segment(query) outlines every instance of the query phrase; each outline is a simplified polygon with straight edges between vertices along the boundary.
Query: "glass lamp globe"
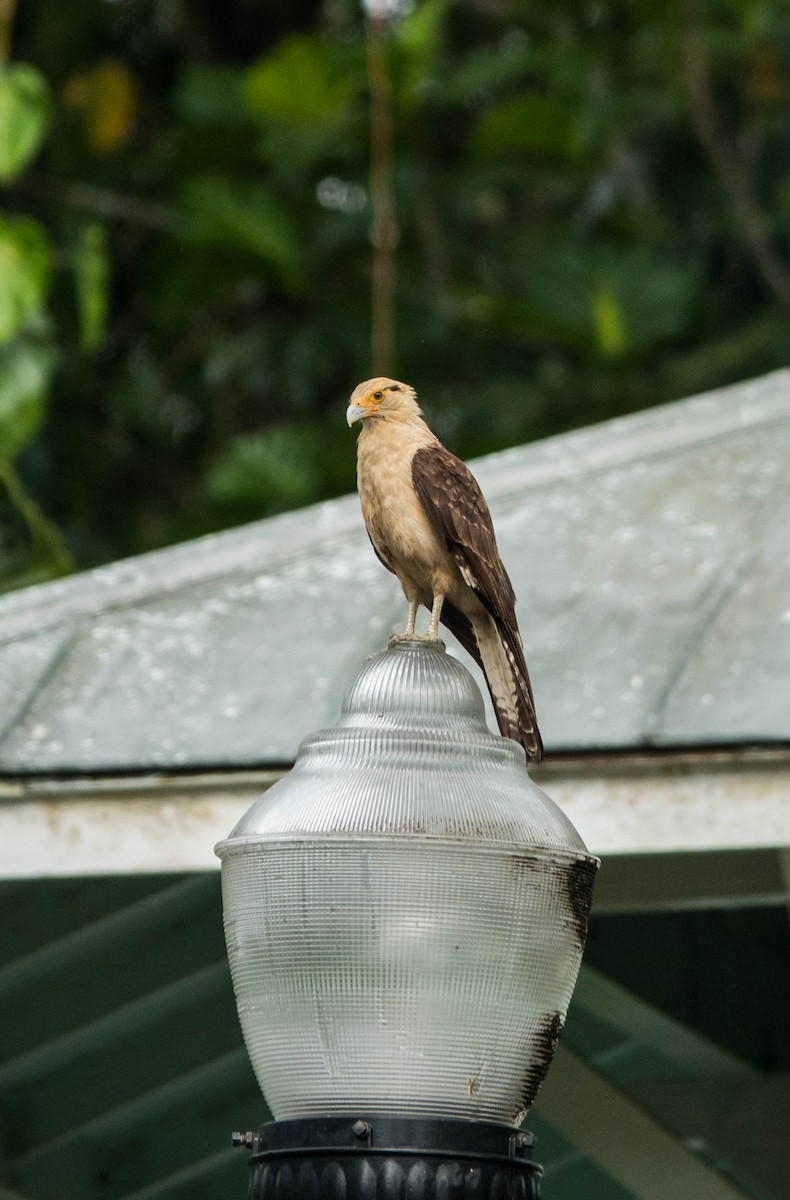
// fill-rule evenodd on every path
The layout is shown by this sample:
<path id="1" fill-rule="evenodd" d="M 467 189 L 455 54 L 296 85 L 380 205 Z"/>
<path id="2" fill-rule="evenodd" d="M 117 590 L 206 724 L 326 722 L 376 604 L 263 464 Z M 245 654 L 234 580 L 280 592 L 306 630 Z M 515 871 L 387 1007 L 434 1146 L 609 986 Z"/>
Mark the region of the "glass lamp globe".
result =
<path id="1" fill-rule="evenodd" d="M 277 1120 L 363 1112 L 517 1124 L 529 1108 L 554 1052 L 579 969 L 598 860 L 591 856 L 569 820 L 528 775 L 522 747 L 487 730 L 481 693 L 467 670 L 437 643 L 400 642 L 368 660 L 348 692 L 337 724 L 304 740 L 292 771 L 258 799 L 216 851 L 221 859 L 226 940 L 242 1029 L 257 1079 Z"/>

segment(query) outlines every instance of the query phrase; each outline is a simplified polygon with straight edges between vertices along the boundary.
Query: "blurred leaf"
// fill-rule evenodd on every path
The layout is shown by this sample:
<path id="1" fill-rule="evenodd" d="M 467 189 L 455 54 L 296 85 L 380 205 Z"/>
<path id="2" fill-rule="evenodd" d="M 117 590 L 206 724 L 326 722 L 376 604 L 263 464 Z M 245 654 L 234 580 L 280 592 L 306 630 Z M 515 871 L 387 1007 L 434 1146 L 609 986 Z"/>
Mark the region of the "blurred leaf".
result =
<path id="1" fill-rule="evenodd" d="M 304 174 L 323 162 L 354 161 L 367 152 L 367 126 L 362 112 L 357 110 L 356 101 L 365 87 L 364 57 L 361 46 L 341 46 L 321 38 L 293 37 L 282 42 L 266 57 L 248 71 L 244 87 L 249 109 L 260 132 L 260 153 L 283 177 Z"/>
<path id="2" fill-rule="evenodd" d="M 403 20 L 396 26 L 395 43 L 401 63 L 399 94 L 401 101 L 408 109 L 420 100 L 423 85 L 432 70 L 439 47 L 442 23 L 449 7 L 449 0 L 421 0 Z"/>
<path id="3" fill-rule="evenodd" d="M 86 140 L 89 148 L 96 156 L 109 154 L 123 146 L 131 136 L 138 107 L 137 85 L 129 69 L 118 59 L 107 59 L 76 73 L 64 84 L 63 97 L 65 105 L 79 112 L 83 120 Z"/>
<path id="4" fill-rule="evenodd" d="M 47 127 L 50 108 L 49 89 L 42 75 L 33 67 L 25 64 L 15 64 L 10 66 L 0 67 L 0 181 L 7 182 L 16 176 L 32 159 L 38 150 Z"/>
<path id="5" fill-rule="evenodd" d="M 538 246 L 531 242 L 524 250 L 529 297 L 533 309 L 558 328 L 584 337 L 590 347 L 607 357 L 639 353 L 686 330 L 697 274 L 692 266 L 660 261 L 643 249 L 625 250 L 619 247 L 582 245 Z"/>
<path id="6" fill-rule="evenodd" d="M 260 507 L 261 512 L 272 512 L 302 504 L 312 498 L 314 483 L 314 460 L 318 447 L 316 434 L 312 427 L 301 425 L 284 425 L 271 428 L 262 433 L 238 437 L 210 470 L 207 481 L 208 495 L 215 503 L 235 507 Z"/>
<path id="7" fill-rule="evenodd" d="M 579 351 L 585 349 L 590 339 L 589 312 L 584 295 L 567 297 L 570 303 L 560 306 L 545 303 L 544 298 L 525 301 L 477 291 L 459 295 L 463 316 L 475 327 L 495 331 L 498 339 L 503 343 L 518 346 L 551 347 Z"/>
<path id="8" fill-rule="evenodd" d="M 520 151 L 530 151 L 568 156 L 574 152 L 575 120 L 573 110 L 557 98 L 536 93 L 519 96 L 485 112 L 474 131 L 473 150 L 480 155 L 498 155 Z"/>
<path id="9" fill-rule="evenodd" d="M 69 573 L 74 569 L 74 564 L 59 531 L 28 492 L 11 462 L 0 453 L 0 488 L 4 490 L 12 512 L 17 515 L 16 525 L 26 529 L 27 548 L 20 544 L 22 540 L 16 530 L 11 531 L 11 538 L 7 537 L 9 521 L 3 519 L 5 505 L 0 505 L 0 590 L 16 586 L 26 586 Z"/>
<path id="10" fill-rule="evenodd" d="M 622 312 L 615 296 L 606 287 L 598 287 L 593 292 L 591 298 L 593 321 L 599 347 L 606 356 L 617 357 L 626 349 L 627 341 Z"/>
<path id="11" fill-rule="evenodd" d="M 108 252 L 106 228 L 98 223 L 91 223 L 83 226 L 78 239 L 74 262 L 75 286 L 80 325 L 80 340 L 82 348 L 86 350 L 94 349 L 103 331 L 107 313 L 110 262 Z"/>
<path id="12" fill-rule="evenodd" d="M 239 67 L 220 65 L 190 67 L 181 79 L 176 95 L 176 104 L 182 116 L 191 121 L 233 123 L 249 119 L 249 106 L 245 85 L 245 75 Z"/>
<path id="13" fill-rule="evenodd" d="M 683 265 L 669 261 L 660 261 L 644 249 L 624 253 L 608 278 L 609 285 L 618 302 L 623 325 L 627 335 L 629 353 L 644 353 L 650 348 L 688 331 L 691 312 L 691 304 L 696 292 L 697 272 L 693 263 Z M 605 289 L 607 280 L 607 264 L 603 263 L 601 271 Z"/>
<path id="14" fill-rule="evenodd" d="M 43 228 L 35 221 L 25 218 L 5 218 L 0 214 L 0 346 L 9 341 L 41 311 L 49 284 L 50 272 L 50 248 Z"/>
<path id="15" fill-rule="evenodd" d="M 39 429 L 45 413 L 47 388 L 54 361 L 54 353 L 50 348 L 20 341 L 0 349 L 0 456 L 11 461 Z"/>
<path id="16" fill-rule="evenodd" d="M 432 57 L 437 45 L 442 22 L 449 8 L 449 0 L 420 0 L 396 27 L 396 36 L 398 44 L 416 58 L 424 61 Z"/>
<path id="17" fill-rule="evenodd" d="M 467 106 L 492 99 L 497 89 L 508 87 L 523 78 L 531 62 L 528 46 L 517 43 L 511 51 L 505 53 L 501 47 L 476 50 L 467 54 L 443 83 L 443 98 Z"/>
<path id="18" fill-rule="evenodd" d="M 305 37 L 292 37 L 280 43 L 275 50 L 248 71 L 244 88 L 251 108 L 262 116 L 271 120 L 302 124 L 335 122 L 345 115 L 357 91 L 359 81 L 341 68 L 331 47 L 315 38 Z"/>
<path id="19" fill-rule="evenodd" d="M 252 253 L 276 269 L 289 290 L 296 291 L 301 286 L 302 272 L 298 242 L 290 218 L 269 190 L 263 184 L 232 181 L 221 177 L 205 177 L 192 180 L 185 185 L 182 199 L 191 237 L 196 241 L 234 248 Z"/>

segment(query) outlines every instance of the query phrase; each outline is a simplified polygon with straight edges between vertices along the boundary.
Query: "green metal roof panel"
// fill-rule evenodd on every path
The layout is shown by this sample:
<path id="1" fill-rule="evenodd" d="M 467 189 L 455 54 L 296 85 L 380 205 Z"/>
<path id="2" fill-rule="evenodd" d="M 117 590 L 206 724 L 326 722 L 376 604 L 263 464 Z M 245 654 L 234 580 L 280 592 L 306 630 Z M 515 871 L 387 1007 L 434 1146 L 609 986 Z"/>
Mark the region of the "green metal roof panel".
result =
<path id="1" fill-rule="evenodd" d="M 782 373 L 488 457 L 473 465 L 494 513 L 502 553 L 519 598 L 518 611 L 545 741 L 549 750 L 790 741 L 790 474 L 790 372 Z M 398 585 L 376 560 L 367 542 L 355 495 L 3 597 L 0 609 L 0 771 L 13 773 L 282 764 L 292 760 L 301 737 L 335 719 L 343 692 L 366 655 L 382 645 L 406 615 Z M 349 439 L 349 477 L 355 450 Z"/>

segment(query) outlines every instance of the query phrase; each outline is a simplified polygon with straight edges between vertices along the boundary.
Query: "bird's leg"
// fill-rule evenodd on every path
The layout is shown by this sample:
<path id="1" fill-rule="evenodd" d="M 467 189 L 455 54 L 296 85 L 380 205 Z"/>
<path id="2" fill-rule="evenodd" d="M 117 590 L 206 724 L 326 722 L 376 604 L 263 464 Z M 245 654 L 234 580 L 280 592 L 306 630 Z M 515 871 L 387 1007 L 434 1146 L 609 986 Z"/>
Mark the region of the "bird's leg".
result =
<path id="1" fill-rule="evenodd" d="M 442 592 L 438 592 L 434 596 L 430 622 L 425 640 L 430 641 L 439 641 L 438 628 L 445 596 Z"/>
<path id="2" fill-rule="evenodd" d="M 406 627 L 402 635 L 402 640 L 411 640 L 414 635 L 416 620 L 416 616 L 419 605 L 418 599 L 410 599 L 409 604 L 408 617 Z"/>
<path id="3" fill-rule="evenodd" d="M 406 627 L 402 634 L 393 634 L 389 640 L 390 645 L 415 639 L 415 628 L 417 611 L 419 606 L 419 598 L 409 586 L 408 592 L 404 586 L 404 593 L 408 601 L 409 606 L 408 617 Z"/>
<path id="4" fill-rule="evenodd" d="M 421 602 L 419 593 L 415 593 L 410 582 L 406 585 L 401 581 L 402 586 L 409 605 L 408 617 L 406 627 L 402 634 L 395 634 L 390 637 L 389 644 L 393 645 L 406 641 L 438 641 L 438 627 L 445 595 L 444 591 L 435 591 L 433 595 L 433 602 L 429 627 L 425 635 L 415 634 L 417 612 Z"/>

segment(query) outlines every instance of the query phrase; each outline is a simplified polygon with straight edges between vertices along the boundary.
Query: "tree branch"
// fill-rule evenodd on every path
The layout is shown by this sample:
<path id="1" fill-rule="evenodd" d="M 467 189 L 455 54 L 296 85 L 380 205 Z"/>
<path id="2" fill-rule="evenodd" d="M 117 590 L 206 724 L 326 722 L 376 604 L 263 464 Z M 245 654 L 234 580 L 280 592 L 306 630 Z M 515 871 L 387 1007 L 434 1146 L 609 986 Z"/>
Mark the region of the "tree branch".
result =
<path id="1" fill-rule="evenodd" d="M 62 540 L 59 530 L 28 494 L 20 478 L 10 460 L 0 456 L 0 482 L 4 485 L 12 505 L 24 520 L 34 548 L 39 550 L 52 565 L 53 572 L 57 575 L 65 575 L 74 571 L 74 563 Z"/>
<path id="2" fill-rule="evenodd" d="M 10 60 L 13 25 L 18 0 L 0 0 L 0 64 L 5 64 Z"/>
<path id="3" fill-rule="evenodd" d="M 180 216 L 174 209 L 134 197 L 75 181 L 69 181 L 30 172 L 8 185 L 9 190 L 85 210 L 103 218 L 119 220 L 164 232 L 177 232 L 181 224 Z"/>
<path id="4" fill-rule="evenodd" d="M 776 249 L 753 187 L 751 175 L 745 163 L 741 161 L 737 148 L 728 141 L 717 112 L 710 64 L 704 33 L 694 18 L 689 0 L 681 0 L 683 64 L 693 126 L 697 137 L 718 179 L 731 202 L 746 245 L 763 280 L 778 302 L 790 308 L 790 276 Z"/>

